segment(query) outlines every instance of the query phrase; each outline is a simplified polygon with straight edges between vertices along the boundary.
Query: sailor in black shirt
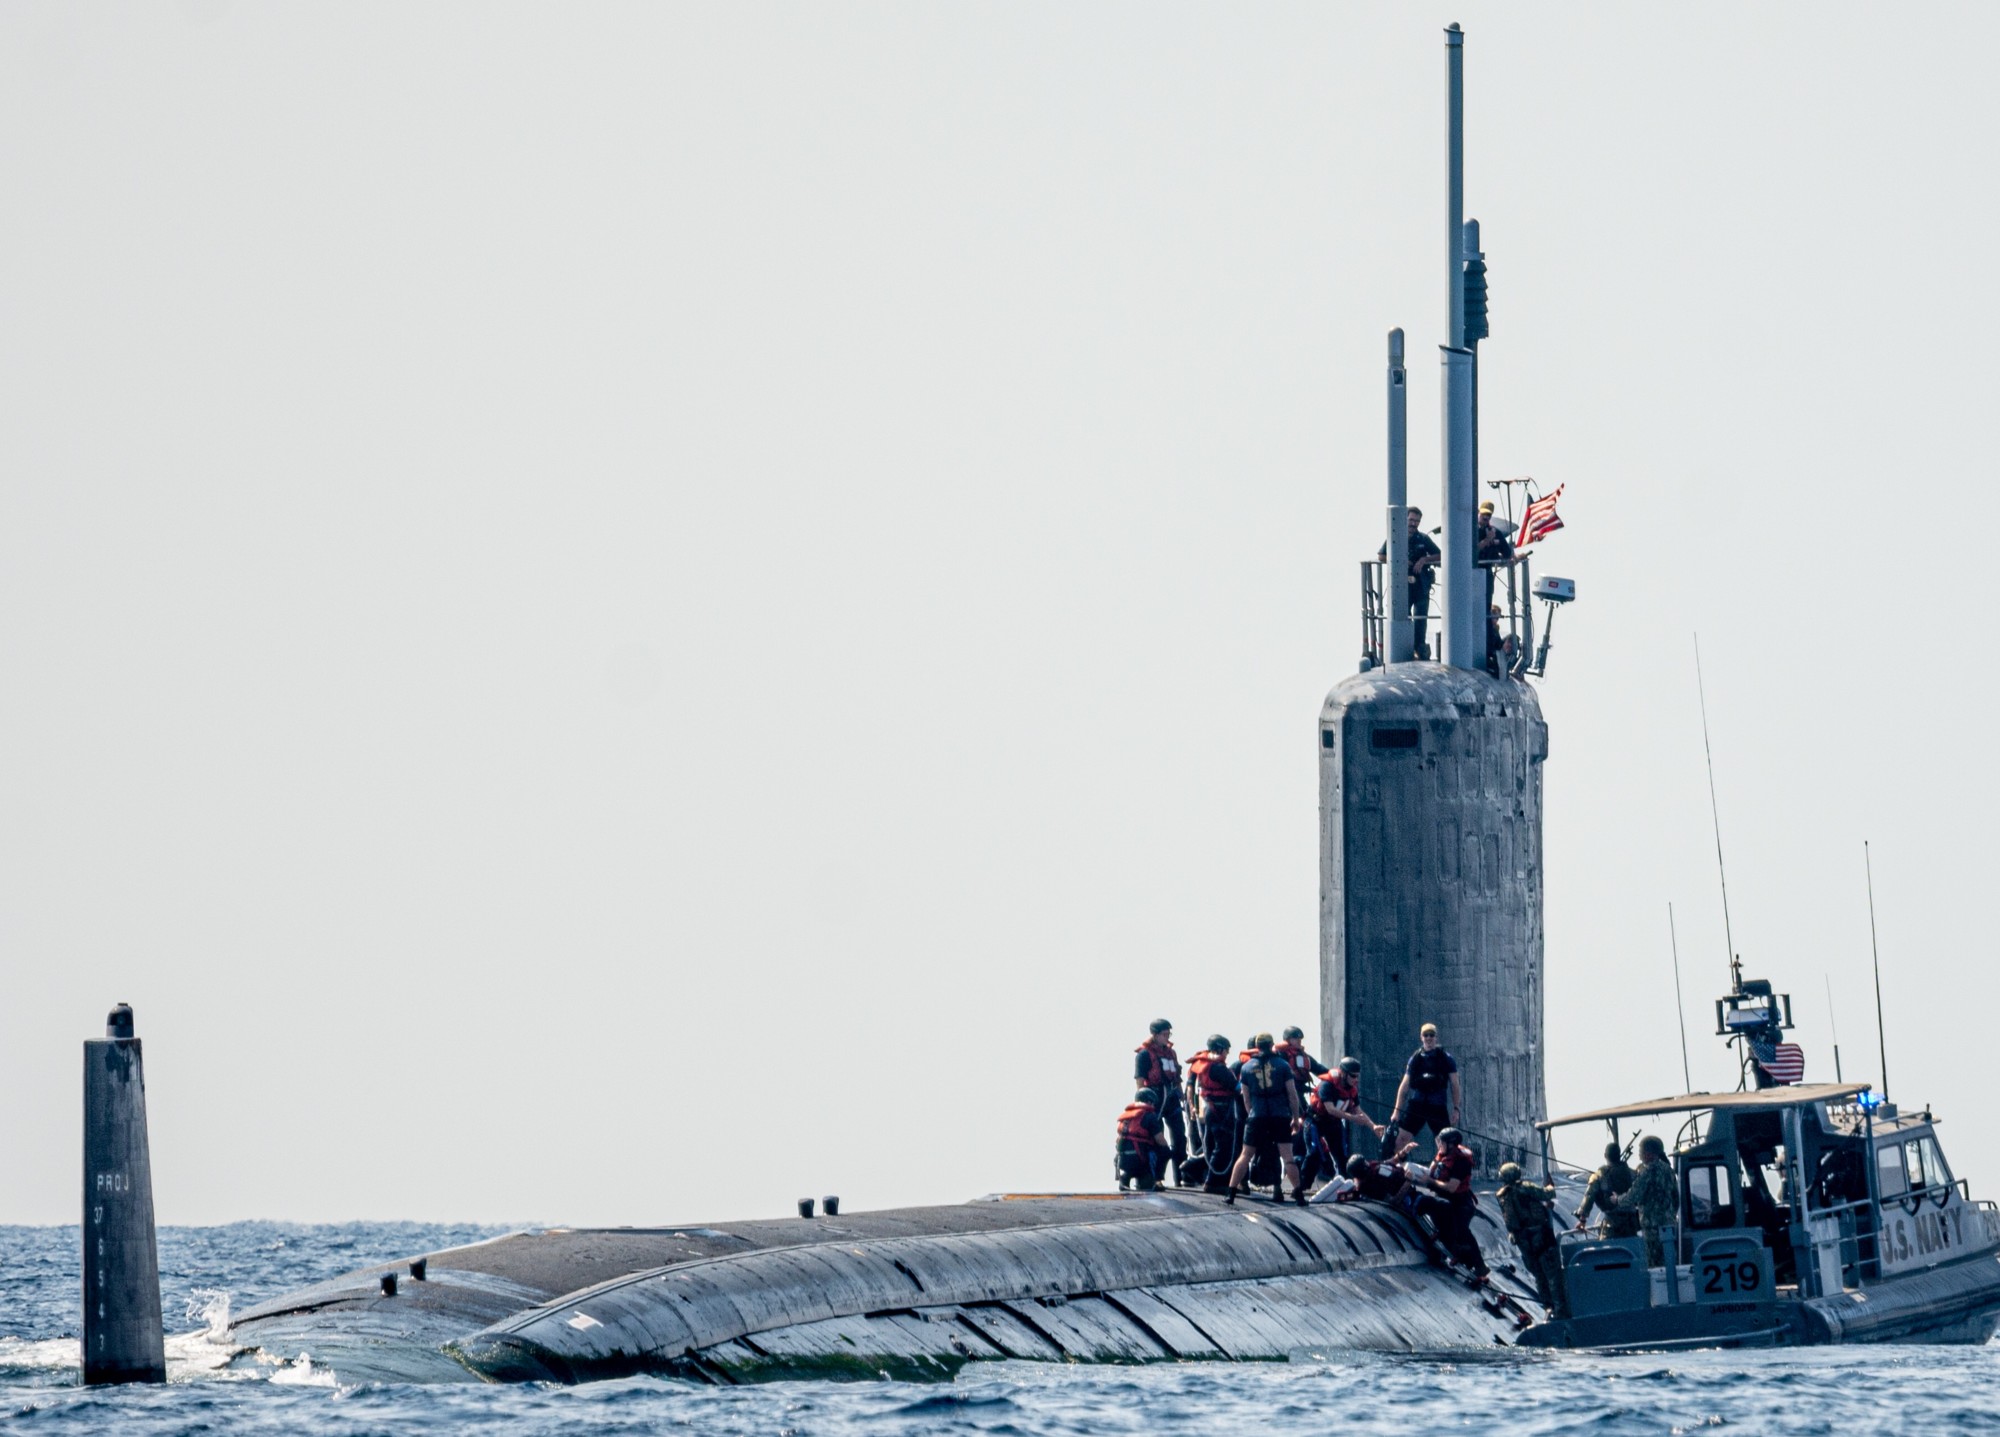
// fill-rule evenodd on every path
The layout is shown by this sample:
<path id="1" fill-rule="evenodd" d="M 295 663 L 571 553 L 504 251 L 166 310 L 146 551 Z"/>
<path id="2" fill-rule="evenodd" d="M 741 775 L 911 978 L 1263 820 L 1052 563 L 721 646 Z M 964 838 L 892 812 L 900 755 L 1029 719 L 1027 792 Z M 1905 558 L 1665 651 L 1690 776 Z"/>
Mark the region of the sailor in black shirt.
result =
<path id="1" fill-rule="evenodd" d="M 1440 1045 L 1435 1024 L 1425 1023 L 1420 1030 L 1421 1046 L 1409 1059 L 1395 1100 L 1401 1141 L 1413 1144 L 1428 1128 L 1433 1134 L 1458 1124 L 1462 1097 L 1457 1065 L 1451 1054 Z"/>
<path id="2" fill-rule="evenodd" d="M 1414 506 L 1408 509 L 1406 597 L 1407 608 L 1413 620 L 1413 651 L 1418 658 L 1430 657 L 1426 639 L 1426 629 L 1431 593 L 1441 555 L 1439 547 L 1420 527 L 1422 511 Z M 1379 554 L 1386 561 L 1388 547 L 1384 543 Z M 1390 598 L 1385 592 L 1384 602 Z"/>
<path id="3" fill-rule="evenodd" d="M 1273 1151 L 1281 1166 L 1283 1179 L 1290 1181 L 1294 1200 L 1302 1206 L 1307 1199 L 1293 1152 L 1293 1138 L 1301 1126 L 1304 1108 L 1299 1096 L 1296 1071 L 1292 1064 L 1274 1051 L 1276 1044 L 1269 1032 L 1254 1037 L 1251 1053 L 1237 1068 L 1241 1099 L 1248 1120 L 1243 1145 L 1230 1172 L 1225 1202 L 1232 1203 L 1245 1186 L 1254 1157 L 1259 1150 Z M 1274 1200 L 1281 1200 L 1283 1182 L 1274 1182 Z"/>

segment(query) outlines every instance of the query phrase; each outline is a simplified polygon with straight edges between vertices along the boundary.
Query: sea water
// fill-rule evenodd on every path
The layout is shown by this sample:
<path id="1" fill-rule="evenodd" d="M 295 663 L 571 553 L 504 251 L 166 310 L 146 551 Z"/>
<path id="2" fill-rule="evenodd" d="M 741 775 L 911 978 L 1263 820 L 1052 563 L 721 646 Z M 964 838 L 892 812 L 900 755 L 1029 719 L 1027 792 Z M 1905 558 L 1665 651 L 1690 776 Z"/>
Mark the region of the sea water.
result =
<path id="1" fill-rule="evenodd" d="M 1310 1352 L 1286 1364 L 1165 1363 L 1135 1368 L 975 1362 L 950 1384 L 782 1382 L 743 1388 L 709 1388 L 670 1380 L 635 1379 L 574 1387 L 351 1383 L 310 1363 L 233 1365 L 225 1334 L 229 1311 L 357 1267 L 493 1235 L 497 1228 L 409 1223 L 361 1223 L 317 1226 L 250 1223 L 160 1231 L 170 1382 L 163 1387 L 81 1388 L 77 1377 L 80 1292 L 76 1227 L 0 1227 L 0 1431 L 134 1435 L 256 1433 L 335 1437 L 464 1432 L 487 1437 L 670 1433 L 813 1437 L 817 1434 L 1265 1434 L 1592 1433 L 1858 1433 L 2000 1433 L 2000 1348 L 1873 1347 L 1615 1357 L 1493 1352 L 1442 1356 Z"/>

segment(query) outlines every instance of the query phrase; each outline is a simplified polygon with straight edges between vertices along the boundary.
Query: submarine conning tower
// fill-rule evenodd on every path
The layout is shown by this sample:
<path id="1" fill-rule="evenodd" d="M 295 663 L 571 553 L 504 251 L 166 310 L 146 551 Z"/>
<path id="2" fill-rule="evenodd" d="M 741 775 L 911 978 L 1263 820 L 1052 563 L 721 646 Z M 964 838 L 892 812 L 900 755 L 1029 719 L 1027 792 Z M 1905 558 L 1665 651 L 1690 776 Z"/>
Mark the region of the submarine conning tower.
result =
<path id="1" fill-rule="evenodd" d="M 1383 1122 L 1423 1022 L 1433 1022 L 1460 1066 L 1464 1100 L 1461 1124 L 1485 1174 L 1540 1149 L 1533 1122 L 1544 1115 L 1543 1002 L 1542 772 L 1547 732 L 1534 691 L 1526 682 L 1432 663 L 1399 664 L 1347 678 L 1328 696 L 1321 717 L 1321 1024 L 1326 1060 L 1349 1053 L 1363 1063 L 1363 1106 Z"/>
<path id="2" fill-rule="evenodd" d="M 1429 607 L 1430 633 L 1443 661 L 1431 662 L 1407 585 L 1407 385 L 1402 330 L 1389 334 L 1386 540 L 1380 558 L 1363 561 L 1363 670 L 1334 686 L 1320 714 L 1321 896 L 1321 1044 L 1328 1062 L 1347 1054 L 1361 1060 L 1363 1106 L 1384 1123 L 1423 1022 L 1434 1022 L 1458 1064 L 1464 1100 L 1460 1123 L 1486 1177 L 1506 1161 L 1540 1151 L 1533 1123 L 1544 1114 L 1542 765 L 1548 753 L 1547 730 L 1530 677 L 1546 670 L 1548 640 L 1536 652 L 1527 558 L 1484 571 L 1477 560 L 1477 344 L 1487 336 L 1485 269 L 1477 222 L 1463 219 L 1463 34 L 1455 24 L 1447 30 L 1449 137 L 1447 204 L 1448 342 L 1441 347 L 1442 403 L 1441 602 Z M 1564 580 L 1543 584 L 1551 625 L 1556 601 L 1574 591 Z"/>

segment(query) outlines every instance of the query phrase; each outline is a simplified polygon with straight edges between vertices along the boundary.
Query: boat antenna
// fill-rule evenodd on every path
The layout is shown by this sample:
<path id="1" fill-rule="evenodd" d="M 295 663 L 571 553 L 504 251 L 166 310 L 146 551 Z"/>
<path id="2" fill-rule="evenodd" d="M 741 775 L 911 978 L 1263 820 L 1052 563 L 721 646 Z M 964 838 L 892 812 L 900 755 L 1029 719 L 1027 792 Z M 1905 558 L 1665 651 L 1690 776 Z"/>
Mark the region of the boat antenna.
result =
<path id="1" fill-rule="evenodd" d="M 1705 686 L 1703 681 L 1697 632 L 1694 637 L 1698 690 L 1713 823 L 1716 844 L 1723 913 L 1725 924 L 1725 940 L 1728 951 L 1734 991 L 1741 991 L 1740 959 L 1734 950 L 1727 897 L 1726 875 L 1719 823 L 1719 808 L 1716 797 L 1712 753 L 1705 703 Z"/>
<path id="2" fill-rule="evenodd" d="M 1830 984 L 1830 976 L 1823 974 L 1829 1006 L 1829 1022 L 1832 1035 L 1833 1052 L 1836 1071 L 1836 1082 L 1844 1082 L 1844 1076 L 1841 1069 L 1840 1052 L 1837 1033 L 1837 1024 Z"/>
<path id="3" fill-rule="evenodd" d="M 1691 1071 L 1689 1066 L 1688 1047 L 1677 950 L 1677 935 L 1674 922 L 1672 902 L 1668 906 L 1676 999 L 1676 1010 L 1679 1021 L 1684 1074 L 1684 1091 L 1692 1093 Z"/>
<path id="4" fill-rule="evenodd" d="M 1889 1092 L 1886 1059 L 1886 1043 L 1883 1016 L 1879 953 L 1876 931 L 1875 909 L 1872 890 L 1872 862 L 1868 843 L 1864 839 L 1864 862 L 1867 886 L 1878 1027 L 1878 1041 L 1880 1057 L 1882 1085 L 1882 1096 L 1886 1100 Z"/>

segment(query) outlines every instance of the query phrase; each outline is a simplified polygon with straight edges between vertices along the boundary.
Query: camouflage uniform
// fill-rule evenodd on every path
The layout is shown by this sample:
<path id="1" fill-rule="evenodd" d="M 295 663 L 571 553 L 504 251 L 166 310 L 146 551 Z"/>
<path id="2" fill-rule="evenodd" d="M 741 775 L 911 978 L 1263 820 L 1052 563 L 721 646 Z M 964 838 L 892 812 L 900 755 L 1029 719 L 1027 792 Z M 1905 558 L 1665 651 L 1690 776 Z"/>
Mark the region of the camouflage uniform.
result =
<path id="1" fill-rule="evenodd" d="M 1617 1199 L 1631 1190 L 1635 1180 L 1633 1169 L 1620 1158 L 1608 1161 L 1591 1175 L 1584 1198 L 1577 1211 L 1579 1226 L 1585 1221 L 1593 1208 L 1604 1217 L 1599 1229 L 1602 1236 L 1614 1238 L 1638 1236 L 1640 1226 L 1637 1214 L 1618 1208 Z"/>
<path id="2" fill-rule="evenodd" d="M 1512 1177 L 1496 1194 L 1503 1221 L 1535 1283 L 1539 1299 L 1554 1318 L 1565 1318 L 1569 1315 L 1558 1243 L 1552 1225 L 1553 1188 L 1525 1181 L 1515 1164 L 1506 1164 L 1501 1175 Z"/>
<path id="3" fill-rule="evenodd" d="M 1617 1201 L 1617 1210 L 1636 1213 L 1645 1243 L 1650 1267 L 1662 1267 L 1664 1259 L 1660 1228 L 1676 1224 L 1678 1217 L 1678 1193 L 1673 1167 L 1663 1156 L 1654 1160 L 1642 1161 L 1630 1191 Z"/>

